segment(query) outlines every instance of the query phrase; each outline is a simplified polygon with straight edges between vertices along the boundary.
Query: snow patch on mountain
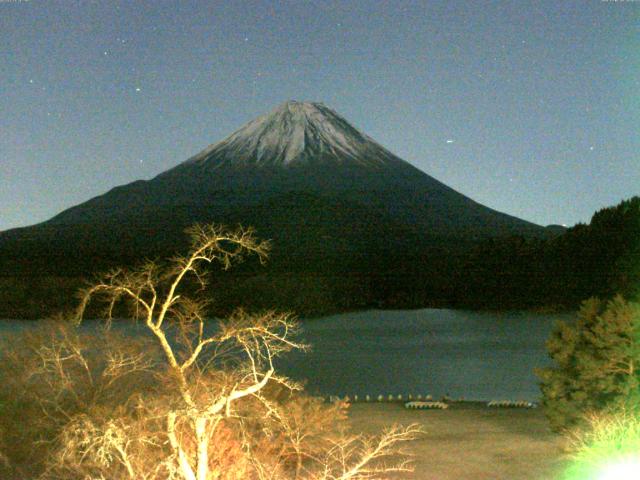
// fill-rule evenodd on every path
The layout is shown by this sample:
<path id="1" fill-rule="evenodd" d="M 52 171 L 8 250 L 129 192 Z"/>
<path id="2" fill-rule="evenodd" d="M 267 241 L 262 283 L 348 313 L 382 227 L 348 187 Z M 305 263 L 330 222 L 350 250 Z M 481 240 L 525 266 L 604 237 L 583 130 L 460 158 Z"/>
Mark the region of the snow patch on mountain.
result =
<path id="1" fill-rule="evenodd" d="M 185 162 L 189 164 L 195 163 L 215 167 L 224 164 L 235 164 L 285 166 L 316 160 L 379 166 L 400 161 L 397 157 L 366 135 L 356 129 L 333 110 L 320 103 L 290 101 L 281 105 L 273 111 L 250 122 L 225 139 L 209 147 Z"/>

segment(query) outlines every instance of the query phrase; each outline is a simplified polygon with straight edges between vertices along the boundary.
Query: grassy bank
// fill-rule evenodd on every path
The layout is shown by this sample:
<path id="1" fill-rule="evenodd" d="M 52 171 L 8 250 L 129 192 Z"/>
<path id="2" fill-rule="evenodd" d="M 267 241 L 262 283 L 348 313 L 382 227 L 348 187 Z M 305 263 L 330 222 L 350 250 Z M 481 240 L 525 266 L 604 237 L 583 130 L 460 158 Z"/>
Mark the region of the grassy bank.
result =
<path id="1" fill-rule="evenodd" d="M 541 409 L 511 409 L 491 408 L 470 402 L 452 404 L 448 410 L 406 410 L 401 403 L 358 403 L 351 406 L 349 415 L 353 431 L 357 433 L 372 434 L 395 423 L 406 425 L 415 422 L 420 423 L 427 434 L 407 445 L 415 456 L 415 471 L 413 475 L 397 478 L 411 478 L 427 480 L 551 480 L 558 478 L 567 461 L 561 450 L 563 438 L 551 432 Z"/>

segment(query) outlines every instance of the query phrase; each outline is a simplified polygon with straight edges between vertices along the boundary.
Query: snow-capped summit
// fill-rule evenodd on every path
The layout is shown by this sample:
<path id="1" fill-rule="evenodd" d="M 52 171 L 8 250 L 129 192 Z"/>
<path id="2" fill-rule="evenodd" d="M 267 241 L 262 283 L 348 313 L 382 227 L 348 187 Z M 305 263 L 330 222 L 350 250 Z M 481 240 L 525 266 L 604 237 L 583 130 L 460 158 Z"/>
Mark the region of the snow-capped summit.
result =
<path id="1" fill-rule="evenodd" d="M 259 117 L 245 125 L 225 139 L 210 146 L 187 161 L 186 164 L 198 163 L 213 168 L 225 165 L 289 166 L 312 161 L 326 163 L 356 163 L 361 165 L 378 166 L 399 160 L 368 136 L 359 131 L 333 110 L 321 103 L 309 102 L 287 101 L 268 114 Z"/>

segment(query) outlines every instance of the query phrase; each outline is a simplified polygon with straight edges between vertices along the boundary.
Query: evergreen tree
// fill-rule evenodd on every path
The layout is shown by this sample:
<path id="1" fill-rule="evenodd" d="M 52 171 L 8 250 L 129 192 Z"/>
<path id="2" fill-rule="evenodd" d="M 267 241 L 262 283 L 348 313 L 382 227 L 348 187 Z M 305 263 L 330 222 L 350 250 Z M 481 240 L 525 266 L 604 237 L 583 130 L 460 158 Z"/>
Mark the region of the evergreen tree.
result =
<path id="1" fill-rule="evenodd" d="M 607 303 L 593 297 L 582 304 L 575 323 L 559 322 L 547 342 L 547 349 L 556 365 L 536 371 L 540 378 L 545 412 L 554 429 L 558 430 L 576 425 L 586 412 L 599 412 L 618 403 L 627 403 L 637 397 L 640 384 L 640 304 L 626 301 L 619 295 Z"/>

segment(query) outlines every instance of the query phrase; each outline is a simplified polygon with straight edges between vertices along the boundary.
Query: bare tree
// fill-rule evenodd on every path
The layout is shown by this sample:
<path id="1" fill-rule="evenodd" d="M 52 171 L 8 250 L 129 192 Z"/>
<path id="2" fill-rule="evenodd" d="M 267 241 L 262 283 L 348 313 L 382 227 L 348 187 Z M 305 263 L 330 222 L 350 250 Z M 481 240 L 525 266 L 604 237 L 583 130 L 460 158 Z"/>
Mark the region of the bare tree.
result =
<path id="1" fill-rule="evenodd" d="M 388 430 L 377 440 L 348 436 L 334 427 L 344 414 L 343 406 L 328 406 L 297 393 L 302 386 L 275 372 L 274 359 L 294 349 L 307 348 L 297 339 L 298 325 L 291 315 L 268 312 L 253 315 L 240 310 L 212 326 L 207 316 L 208 301 L 188 294 L 194 287 L 206 287 L 208 265 L 218 261 L 225 270 L 248 255 L 255 255 L 263 263 L 269 251 L 269 243 L 255 239 L 252 230 L 197 225 L 189 230 L 192 241 L 188 255 L 173 258 L 166 267 L 150 261 L 133 270 L 117 269 L 99 278 L 80 293 L 80 304 L 72 319 L 80 325 L 92 300 L 103 304 L 107 328 L 122 304 L 150 335 L 160 356 L 141 355 L 139 350 L 108 349 L 96 381 L 95 364 L 85 346 L 63 334 L 34 350 L 40 373 L 54 393 L 49 402 L 40 402 L 45 413 L 57 408 L 60 426 L 43 478 L 107 478 L 208 480 L 301 478 L 331 480 L 382 478 L 385 472 L 410 471 L 407 461 L 387 462 L 399 442 L 414 438 L 419 431 L 416 426 Z M 111 396 L 121 404 L 105 408 L 107 402 L 95 401 L 123 380 L 152 369 L 154 385 Z M 91 386 L 82 394 L 77 393 L 79 384 Z"/>
<path id="2" fill-rule="evenodd" d="M 150 393 L 154 388 L 158 356 L 153 354 L 153 345 L 143 339 L 133 342 L 113 330 L 77 329 L 67 322 L 59 320 L 48 322 L 44 321 L 22 333 L 5 337 L 0 348 L 0 377 L 2 381 L 0 392 L 0 444 L 4 443 L 3 453 L 4 461 L 0 462 L 0 477 L 5 478 L 34 478 L 52 458 L 57 445 L 67 444 L 61 439 L 84 419 L 84 423 L 103 418 L 121 418 L 123 412 L 132 409 L 138 395 L 143 392 Z M 62 463 L 67 469 L 68 455 Z"/>

